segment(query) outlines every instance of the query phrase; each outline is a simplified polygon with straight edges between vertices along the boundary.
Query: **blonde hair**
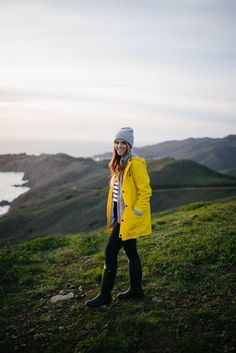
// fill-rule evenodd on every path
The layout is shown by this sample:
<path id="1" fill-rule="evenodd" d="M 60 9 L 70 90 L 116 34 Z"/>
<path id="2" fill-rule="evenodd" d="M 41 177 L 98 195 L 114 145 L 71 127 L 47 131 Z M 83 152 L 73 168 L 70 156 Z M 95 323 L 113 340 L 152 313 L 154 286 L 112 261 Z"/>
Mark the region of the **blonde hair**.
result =
<path id="1" fill-rule="evenodd" d="M 126 151 L 124 155 L 123 156 L 119 156 L 115 149 L 115 147 L 113 147 L 113 151 L 112 158 L 109 164 L 109 168 L 111 173 L 111 183 L 112 185 L 115 176 L 118 176 L 118 178 L 120 174 L 125 168 L 125 167 L 123 163 L 123 158 L 130 153 L 131 153 L 131 147 L 126 141 Z"/>

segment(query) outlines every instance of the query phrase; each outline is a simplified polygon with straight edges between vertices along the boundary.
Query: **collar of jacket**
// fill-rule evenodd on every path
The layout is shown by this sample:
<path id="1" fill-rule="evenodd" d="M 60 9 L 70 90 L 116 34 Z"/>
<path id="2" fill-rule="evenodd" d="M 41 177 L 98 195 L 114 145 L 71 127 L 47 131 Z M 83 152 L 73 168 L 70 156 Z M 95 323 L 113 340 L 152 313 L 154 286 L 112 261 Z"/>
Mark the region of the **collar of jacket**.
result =
<path id="1" fill-rule="evenodd" d="M 124 166 L 125 168 L 127 164 L 129 159 L 133 157 L 137 157 L 138 155 L 135 153 L 131 153 L 127 155 L 123 158 L 122 157 L 122 162 Z"/>

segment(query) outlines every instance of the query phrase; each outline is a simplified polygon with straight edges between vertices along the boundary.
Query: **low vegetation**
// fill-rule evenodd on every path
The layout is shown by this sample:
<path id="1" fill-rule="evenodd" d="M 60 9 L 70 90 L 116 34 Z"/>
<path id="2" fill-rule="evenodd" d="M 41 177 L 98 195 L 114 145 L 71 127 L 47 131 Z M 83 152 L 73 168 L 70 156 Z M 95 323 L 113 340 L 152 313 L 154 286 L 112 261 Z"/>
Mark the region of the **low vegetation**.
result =
<path id="1" fill-rule="evenodd" d="M 37 238 L 4 248 L 0 253 L 1 303 L 0 325 L 1 333 L 0 350 L 4 352 L 45 353 L 106 353 L 111 352 L 144 353 L 235 352 L 235 291 L 236 217 L 236 197 L 222 202 L 199 202 L 153 215 L 153 235 L 139 239 L 138 243 L 143 264 L 143 283 L 146 295 L 145 299 L 123 302 L 119 302 L 115 295 L 120 291 L 126 289 L 129 280 L 127 260 L 122 250 L 119 256 L 119 266 L 116 283 L 113 291 L 114 299 L 110 306 L 97 309 L 90 309 L 83 305 L 85 301 L 98 293 L 101 279 L 107 233 L 103 227 L 96 231 L 65 236 L 56 235 Z M 73 292 L 74 298 L 52 304 L 50 298 L 55 295 Z"/>

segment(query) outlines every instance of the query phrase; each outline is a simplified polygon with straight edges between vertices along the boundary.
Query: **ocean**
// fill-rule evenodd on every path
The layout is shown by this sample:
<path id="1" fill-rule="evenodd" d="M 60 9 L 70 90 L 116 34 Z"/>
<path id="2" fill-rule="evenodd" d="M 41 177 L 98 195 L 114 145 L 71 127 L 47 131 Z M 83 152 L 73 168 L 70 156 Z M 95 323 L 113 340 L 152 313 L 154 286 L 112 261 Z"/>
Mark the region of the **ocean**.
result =
<path id="1" fill-rule="evenodd" d="M 0 172 L 0 216 L 7 213 L 10 208 L 10 204 L 6 204 L 11 202 L 22 194 L 28 191 L 30 188 L 24 185 L 27 181 L 28 180 L 23 180 L 24 174 L 24 172 Z M 2 201 L 7 201 L 5 206 Z"/>

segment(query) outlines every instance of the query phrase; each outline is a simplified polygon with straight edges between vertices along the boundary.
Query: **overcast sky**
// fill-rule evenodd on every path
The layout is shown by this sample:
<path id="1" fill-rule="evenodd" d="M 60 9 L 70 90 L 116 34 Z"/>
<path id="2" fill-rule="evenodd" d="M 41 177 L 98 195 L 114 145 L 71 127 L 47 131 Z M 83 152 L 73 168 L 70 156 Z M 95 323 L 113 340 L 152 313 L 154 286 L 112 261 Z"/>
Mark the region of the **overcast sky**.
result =
<path id="1" fill-rule="evenodd" d="M 135 131 L 135 146 L 151 144 L 168 140 L 179 140 L 191 137 L 223 137 L 236 132 L 236 0 L 230 0 L 86 0 L 5 0 L 0 0 L 0 154 L 9 152 L 48 153 L 65 152 L 76 156 L 89 155 L 110 150 L 114 135 L 121 126 L 132 126 Z"/>

